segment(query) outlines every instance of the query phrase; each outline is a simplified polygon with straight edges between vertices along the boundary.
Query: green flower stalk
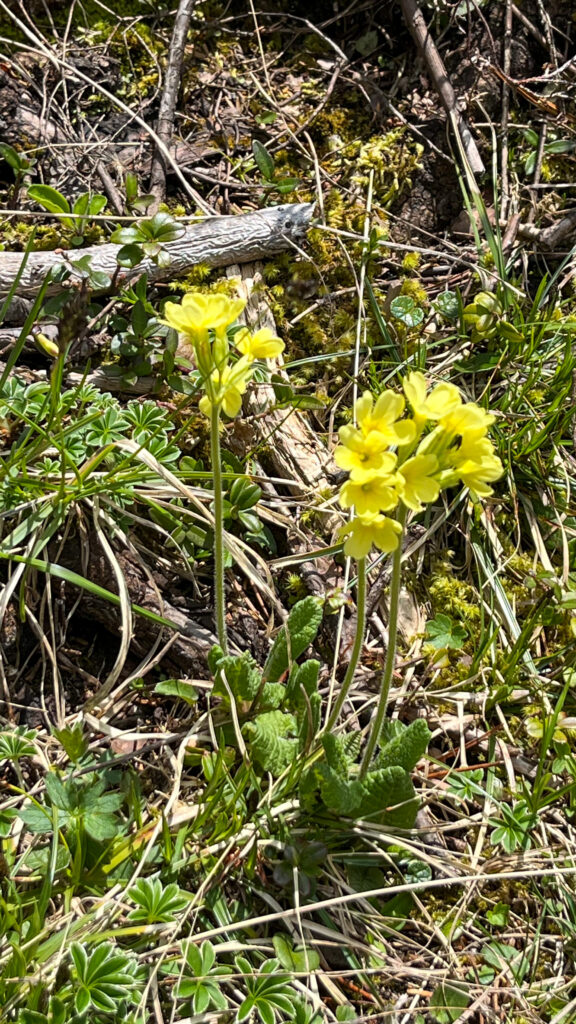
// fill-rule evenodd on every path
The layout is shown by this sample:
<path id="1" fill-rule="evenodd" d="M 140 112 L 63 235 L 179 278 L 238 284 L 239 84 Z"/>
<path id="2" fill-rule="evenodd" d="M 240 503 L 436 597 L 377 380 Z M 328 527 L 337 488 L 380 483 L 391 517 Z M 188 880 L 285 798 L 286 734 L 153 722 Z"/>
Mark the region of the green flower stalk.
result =
<path id="1" fill-rule="evenodd" d="M 228 645 L 226 621 L 226 610 L 224 556 L 224 527 L 221 454 L 220 441 L 220 424 L 221 406 L 214 403 L 211 407 L 211 424 L 210 431 L 211 459 L 213 478 L 214 543 L 214 591 L 216 630 L 219 643 L 224 655 L 228 655 Z"/>
<path id="2" fill-rule="evenodd" d="M 355 637 L 349 664 L 338 697 L 324 729 L 329 732 L 336 723 L 347 696 L 355 675 L 362 649 L 364 639 L 366 623 L 366 558 L 360 558 L 357 563 L 357 592 L 356 611 L 357 617 Z"/>
<path id="3" fill-rule="evenodd" d="M 246 305 L 245 301 L 218 294 L 187 293 L 180 303 L 166 302 L 162 322 L 178 331 L 192 349 L 192 354 L 201 376 L 204 393 L 199 403 L 200 409 L 210 422 L 211 456 L 213 478 L 215 607 L 215 614 L 218 642 L 224 653 L 228 653 L 226 618 L 222 473 L 220 439 L 222 413 L 233 419 L 241 410 L 242 398 L 253 372 L 253 365 L 256 360 L 275 357 L 283 351 L 283 342 L 268 329 L 262 329 L 253 335 L 245 328 L 236 331 L 233 341 L 235 352 L 231 351 L 227 330 L 236 320 Z"/>
<path id="4" fill-rule="evenodd" d="M 389 592 L 388 644 L 384 669 L 379 692 L 376 713 L 372 722 L 360 769 L 360 780 L 364 777 L 370 767 L 375 750 L 380 738 L 385 719 L 390 688 L 395 666 L 397 643 L 399 602 L 401 581 L 402 539 L 407 510 L 404 506 L 399 509 L 398 521 L 402 531 L 399 535 L 399 543 L 393 554 L 392 569 Z"/>

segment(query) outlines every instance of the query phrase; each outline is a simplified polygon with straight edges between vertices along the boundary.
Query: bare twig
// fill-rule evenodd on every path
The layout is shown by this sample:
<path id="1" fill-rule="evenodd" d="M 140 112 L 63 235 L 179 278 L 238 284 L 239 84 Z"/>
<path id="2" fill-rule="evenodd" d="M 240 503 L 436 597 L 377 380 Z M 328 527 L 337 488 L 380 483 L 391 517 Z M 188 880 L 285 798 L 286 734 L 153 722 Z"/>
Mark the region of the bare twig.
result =
<path id="1" fill-rule="evenodd" d="M 450 82 L 445 66 L 429 31 L 422 13 L 415 0 L 401 0 L 402 11 L 406 24 L 416 43 L 428 68 L 434 85 L 439 95 L 455 134 L 459 137 L 471 171 L 475 174 L 482 174 L 485 168 L 473 138 L 459 110 L 456 94 Z"/>
<path id="2" fill-rule="evenodd" d="M 508 82 L 504 80 L 502 84 L 502 111 L 501 122 L 502 128 L 501 157 L 501 215 L 505 219 L 507 215 L 510 196 L 509 191 L 508 156 L 509 149 L 508 142 L 508 126 L 510 107 L 510 90 Z M 512 7 L 511 0 L 506 0 L 505 25 L 503 51 L 503 68 L 506 76 L 510 76 L 511 66 L 512 20 Z"/>
<path id="3" fill-rule="evenodd" d="M 166 162 L 165 151 L 169 148 L 172 137 L 175 111 L 181 77 L 182 64 L 189 24 L 196 0 L 180 0 L 177 13 L 175 18 L 157 124 L 157 137 L 164 145 L 164 151 L 156 144 L 152 160 L 150 179 L 150 192 L 155 198 L 155 204 L 151 212 L 156 212 L 158 205 L 165 199 L 166 183 Z"/>

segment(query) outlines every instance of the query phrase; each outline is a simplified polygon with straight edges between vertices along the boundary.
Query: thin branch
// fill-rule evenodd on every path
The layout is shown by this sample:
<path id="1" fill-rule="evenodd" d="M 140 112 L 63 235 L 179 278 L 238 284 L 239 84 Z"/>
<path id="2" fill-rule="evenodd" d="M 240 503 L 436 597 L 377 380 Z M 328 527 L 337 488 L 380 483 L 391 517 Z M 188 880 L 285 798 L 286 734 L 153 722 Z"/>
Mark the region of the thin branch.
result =
<path id="1" fill-rule="evenodd" d="M 483 174 L 485 168 L 471 133 L 458 108 L 457 97 L 449 79 L 447 71 L 428 28 L 423 15 L 415 0 L 400 0 L 405 22 L 426 64 L 435 87 L 455 132 L 459 137 L 470 168 L 474 174 Z"/>
<path id="2" fill-rule="evenodd" d="M 163 151 L 157 143 L 153 154 L 150 177 L 150 192 L 156 199 L 152 213 L 156 212 L 159 204 L 164 200 L 166 191 L 166 173 L 167 167 L 165 153 L 169 148 L 172 139 L 175 110 L 181 79 L 182 64 L 189 25 L 196 0 L 180 0 L 174 23 L 163 90 L 160 105 L 156 132 L 157 138 L 165 146 Z"/>

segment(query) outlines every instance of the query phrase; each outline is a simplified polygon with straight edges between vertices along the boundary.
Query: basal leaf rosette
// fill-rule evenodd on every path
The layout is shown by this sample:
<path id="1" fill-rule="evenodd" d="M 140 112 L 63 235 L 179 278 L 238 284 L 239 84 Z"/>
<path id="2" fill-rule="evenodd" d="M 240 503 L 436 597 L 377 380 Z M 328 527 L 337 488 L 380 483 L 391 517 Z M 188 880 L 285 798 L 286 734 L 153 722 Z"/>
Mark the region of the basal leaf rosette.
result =
<path id="1" fill-rule="evenodd" d="M 346 554 L 357 559 L 366 557 L 373 545 L 383 552 L 395 551 L 400 541 L 401 525 L 385 514 L 395 510 L 398 518 L 404 519 L 407 509 L 417 513 L 437 500 L 441 491 L 460 483 L 468 488 L 474 500 L 492 495 L 491 484 L 502 476 L 503 467 L 487 434 L 495 420 L 494 416 L 475 403 L 464 403 L 458 389 L 450 382 L 440 382 L 429 390 L 423 373 L 413 371 L 403 381 L 404 397 L 388 389 L 375 398 L 367 390 L 356 403 L 354 410 L 356 425 L 341 426 L 339 433 L 340 443 L 334 453 L 336 464 L 349 473 L 349 478 L 341 487 L 338 498 L 342 509 L 354 508 L 356 516 L 340 532 Z"/>
<path id="2" fill-rule="evenodd" d="M 285 344 L 267 327 L 252 334 L 246 327 L 236 330 L 230 340 L 229 331 L 245 308 L 247 301 L 222 295 L 192 292 L 185 295 L 180 303 L 169 302 L 165 304 L 162 323 L 175 329 L 191 347 L 195 362 L 202 376 L 205 393 L 200 402 L 200 409 L 209 418 L 214 408 L 221 410 L 230 418 L 237 416 L 241 408 L 243 395 L 252 376 L 254 362 L 280 356 Z"/>

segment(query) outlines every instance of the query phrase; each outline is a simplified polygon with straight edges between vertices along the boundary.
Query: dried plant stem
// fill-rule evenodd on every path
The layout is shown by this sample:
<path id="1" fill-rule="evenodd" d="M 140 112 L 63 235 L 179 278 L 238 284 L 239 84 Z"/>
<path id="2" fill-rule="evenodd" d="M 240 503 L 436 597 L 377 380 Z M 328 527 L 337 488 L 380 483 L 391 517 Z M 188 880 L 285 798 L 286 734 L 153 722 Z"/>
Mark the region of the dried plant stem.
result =
<path id="1" fill-rule="evenodd" d="M 399 537 L 399 542 L 393 556 L 389 595 L 388 646 L 376 714 L 371 726 L 360 770 L 360 780 L 364 777 L 370 766 L 376 746 L 379 740 L 386 713 L 389 693 L 395 665 L 397 640 L 399 602 L 401 581 L 402 543 L 407 511 L 402 505 L 398 512 L 397 520 L 402 527 L 402 532 Z"/>
<path id="2" fill-rule="evenodd" d="M 357 613 L 356 630 L 353 648 L 347 671 L 334 707 L 326 724 L 325 731 L 329 731 L 335 724 L 346 699 L 353 680 L 361 653 L 364 639 L 366 619 L 366 561 L 364 557 L 358 561 L 357 594 Z"/>
<path id="3" fill-rule="evenodd" d="M 211 456 L 213 480 L 214 510 L 214 532 L 215 616 L 218 641 L 224 653 L 228 655 L 228 645 L 226 623 L 225 585 L 224 574 L 224 543 L 222 479 L 220 437 L 220 407 L 219 403 L 213 403 L 211 413 Z"/>

